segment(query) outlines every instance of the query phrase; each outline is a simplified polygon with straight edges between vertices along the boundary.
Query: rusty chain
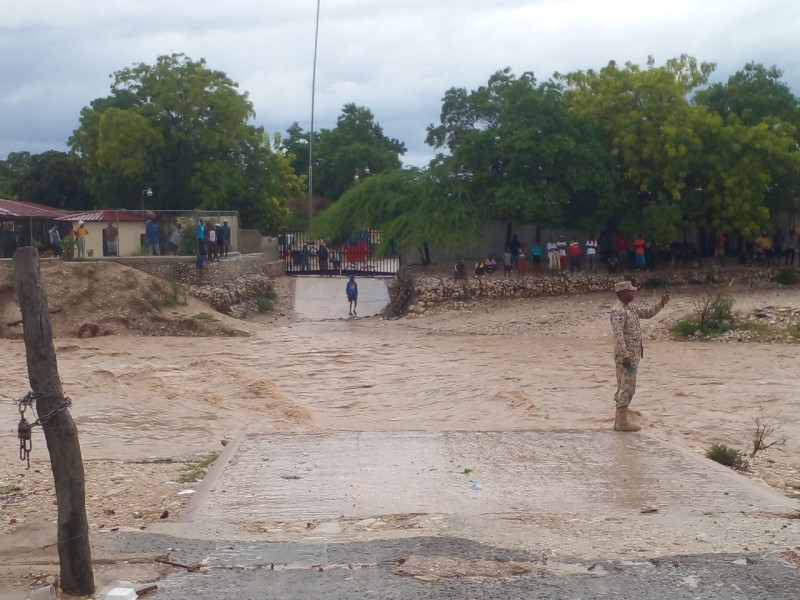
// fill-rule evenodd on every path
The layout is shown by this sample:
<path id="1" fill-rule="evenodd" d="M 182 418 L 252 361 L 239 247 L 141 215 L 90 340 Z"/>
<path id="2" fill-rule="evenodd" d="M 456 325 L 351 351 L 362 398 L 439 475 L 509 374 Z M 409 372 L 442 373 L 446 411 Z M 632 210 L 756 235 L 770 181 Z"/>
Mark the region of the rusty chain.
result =
<path id="1" fill-rule="evenodd" d="M 45 423 L 71 406 L 71 398 L 49 393 L 38 393 L 30 391 L 22 398 L 17 401 L 20 417 L 20 421 L 18 425 L 18 436 L 20 445 L 19 449 L 21 461 L 27 461 L 27 469 L 30 469 L 30 454 L 32 447 L 32 429 Z M 44 398 L 55 398 L 61 400 L 60 404 L 46 415 L 39 417 L 33 422 L 29 423 L 25 417 L 25 413 L 28 408 L 34 410 L 34 401 Z"/>

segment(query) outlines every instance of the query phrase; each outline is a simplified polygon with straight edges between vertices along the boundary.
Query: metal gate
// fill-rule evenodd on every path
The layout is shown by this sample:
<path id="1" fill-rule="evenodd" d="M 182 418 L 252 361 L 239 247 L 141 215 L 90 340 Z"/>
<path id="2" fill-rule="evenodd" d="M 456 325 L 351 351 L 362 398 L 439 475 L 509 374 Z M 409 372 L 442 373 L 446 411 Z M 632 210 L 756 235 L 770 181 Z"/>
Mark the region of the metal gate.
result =
<path id="1" fill-rule="evenodd" d="M 308 239 L 304 232 L 292 232 L 284 230 L 278 237 L 278 246 L 279 254 L 285 263 L 285 275 L 362 276 L 394 275 L 399 268 L 399 258 L 396 244 L 391 240 L 383 242 L 381 230 L 364 230 L 346 242 L 335 241 L 328 243 L 318 239 Z"/>

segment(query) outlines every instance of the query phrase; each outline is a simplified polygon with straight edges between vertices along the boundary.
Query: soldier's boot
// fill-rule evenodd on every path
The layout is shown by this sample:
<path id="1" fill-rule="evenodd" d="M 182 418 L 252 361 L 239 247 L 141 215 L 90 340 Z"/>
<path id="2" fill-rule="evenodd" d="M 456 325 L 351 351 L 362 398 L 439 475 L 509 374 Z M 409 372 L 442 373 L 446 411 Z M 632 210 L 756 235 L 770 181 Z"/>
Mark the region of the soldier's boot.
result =
<path id="1" fill-rule="evenodd" d="M 633 432 L 640 431 L 641 427 L 629 421 L 627 408 L 618 407 L 616 410 L 616 416 L 613 430 L 625 432 Z"/>

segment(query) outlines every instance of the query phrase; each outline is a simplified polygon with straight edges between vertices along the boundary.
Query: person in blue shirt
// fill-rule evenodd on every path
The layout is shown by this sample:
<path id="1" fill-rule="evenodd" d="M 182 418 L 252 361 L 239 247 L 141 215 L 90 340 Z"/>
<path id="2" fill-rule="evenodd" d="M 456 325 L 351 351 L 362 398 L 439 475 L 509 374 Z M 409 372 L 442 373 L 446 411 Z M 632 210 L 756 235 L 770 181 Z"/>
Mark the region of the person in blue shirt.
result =
<path id="1" fill-rule="evenodd" d="M 346 292 L 347 298 L 349 302 L 350 315 L 357 315 L 356 308 L 357 308 L 358 290 L 358 286 L 355 280 L 354 276 L 350 276 L 350 278 L 346 285 Z"/>
<path id="2" fill-rule="evenodd" d="M 56 256 L 60 256 L 62 253 L 62 249 L 59 242 L 61 242 L 61 236 L 57 224 L 54 224 L 48 231 L 49 243 L 50 241 L 49 248 Z"/>
<path id="3" fill-rule="evenodd" d="M 205 257 L 205 227 L 203 221 L 198 217 L 196 224 L 196 238 L 197 252 L 198 256 L 202 256 Z"/>
<path id="4" fill-rule="evenodd" d="M 151 249 L 151 255 L 160 255 L 160 234 L 157 226 L 150 218 L 146 222 L 146 233 L 147 245 Z"/>
<path id="5" fill-rule="evenodd" d="M 223 224 L 221 228 L 222 238 L 222 252 L 224 257 L 227 258 L 230 244 L 231 231 L 227 220 L 223 220 Z"/>

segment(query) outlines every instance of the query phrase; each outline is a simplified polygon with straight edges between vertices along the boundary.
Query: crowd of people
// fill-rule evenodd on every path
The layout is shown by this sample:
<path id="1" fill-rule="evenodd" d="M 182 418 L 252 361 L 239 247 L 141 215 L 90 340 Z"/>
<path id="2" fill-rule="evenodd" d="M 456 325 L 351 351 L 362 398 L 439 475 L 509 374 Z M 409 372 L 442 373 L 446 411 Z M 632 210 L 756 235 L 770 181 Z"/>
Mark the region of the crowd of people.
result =
<path id="1" fill-rule="evenodd" d="M 195 227 L 196 235 L 196 242 L 198 262 L 213 262 L 228 257 L 230 246 L 231 232 L 227 220 L 223 220 L 222 224 L 219 223 L 213 224 L 209 221 L 205 222 L 198 217 Z"/>
<path id="2" fill-rule="evenodd" d="M 595 272 L 598 266 L 598 240 L 591 234 L 582 244 L 574 235 L 568 243 L 563 236 L 548 239 L 546 244 L 533 243 L 526 249 L 523 243 L 519 240 L 518 235 L 514 234 L 501 257 L 504 278 L 511 278 L 515 273 L 520 276 L 525 275 L 530 267 L 532 271 L 539 272 L 546 268 L 552 273 L 577 272 Z M 474 266 L 474 276 L 479 277 L 494 273 L 497 268 L 497 262 L 491 254 L 485 259 L 478 259 Z M 454 279 L 466 279 L 466 270 L 463 260 L 456 264 Z"/>

